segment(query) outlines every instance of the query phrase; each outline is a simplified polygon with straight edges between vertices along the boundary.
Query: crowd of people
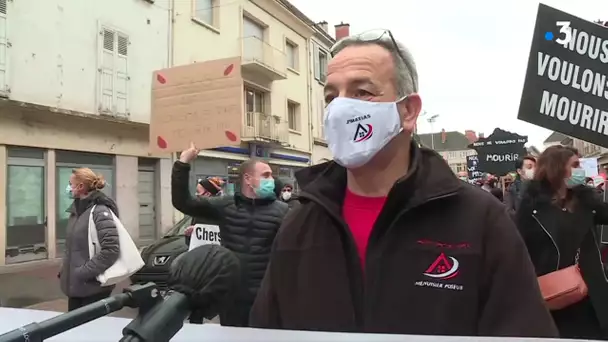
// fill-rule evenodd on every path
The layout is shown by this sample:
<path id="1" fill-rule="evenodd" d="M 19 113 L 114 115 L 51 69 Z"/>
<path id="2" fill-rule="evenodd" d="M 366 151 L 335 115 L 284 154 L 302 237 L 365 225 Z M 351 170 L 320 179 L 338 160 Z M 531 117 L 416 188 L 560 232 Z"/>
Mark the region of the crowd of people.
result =
<path id="1" fill-rule="evenodd" d="M 325 88 L 326 113 L 324 125 L 333 160 L 297 172 L 298 196 L 293 193 L 294 187 L 276 180 L 266 161 L 253 159 L 241 163 L 238 185 L 234 195 L 223 195 L 221 179 L 200 179 L 195 197 L 189 188 L 190 164 L 201 152 L 193 145 L 181 153 L 172 170 L 172 199 L 175 209 L 193 217 L 193 223 L 210 223 L 219 225 L 222 245 L 235 253 L 241 264 L 241 287 L 220 313 L 221 325 L 300 330 L 437 335 L 547 337 L 603 339 L 608 338 L 608 283 L 602 265 L 595 225 L 608 222 L 608 207 L 590 187 L 585 187 L 576 150 L 558 146 L 547 148 L 538 159 L 526 158 L 517 163 L 518 177 L 500 201 L 493 197 L 495 184 L 488 183 L 483 189 L 459 180 L 440 155 L 411 141 L 422 105 L 418 90 L 418 75 L 411 53 L 386 30 L 374 30 L 340 40 L 332 49 Z M 107 295 L 94 285 L 95 274 L 111 264 L 117 249 L 112 228 L 104 225 L 104 210 L 116 210 L 99 192 L 100 180 L 93 174 L 76 171 L 70 181 L 70 192 L 73 197 L 66 258 L 60 275 L 64 292 L 80 306 L 85 299 Z M 87 261 L 81 249 L 82 223 L 93 203 L 97 204 L 94 215 L 104 253 Z M 566 273 L 581 285 L 568 294 L 569 305 L 564 306 L 563 292 L 556 297 L 562 306 L 557 310 L 554 297 L 548 298 L 540 282 Z"/>

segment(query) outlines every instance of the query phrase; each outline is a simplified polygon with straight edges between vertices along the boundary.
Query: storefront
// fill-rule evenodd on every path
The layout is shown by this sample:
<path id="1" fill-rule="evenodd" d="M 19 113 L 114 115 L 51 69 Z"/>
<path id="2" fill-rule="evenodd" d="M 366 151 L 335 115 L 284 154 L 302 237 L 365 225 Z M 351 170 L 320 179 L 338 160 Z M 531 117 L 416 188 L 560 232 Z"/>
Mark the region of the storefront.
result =
<path id="1" fill-rule="evenodd" d="M 27 125 L 17 116 L 0 110 L 0 184 L 0 196 L 4 205 L 0 205 L 0 266 L 11 264 L 59 258 L 64 254 L 68 214 L 67 210 L 72 202 L 66 191 L 73 168 L 87 167 L 104 177 L 107 184 L 103 191 L 117 202 L 122 223 L 137 243 L 144 245 L 155 239 L 173 226 L 173 208 L 170 201 L 162 200 L 170 196 L 171 159 L 149 157 L 146 128 L 135 124 L 113 123 L 98 119 L 90 119 L 47 112 L 36 114 L 36 125 Z"/>

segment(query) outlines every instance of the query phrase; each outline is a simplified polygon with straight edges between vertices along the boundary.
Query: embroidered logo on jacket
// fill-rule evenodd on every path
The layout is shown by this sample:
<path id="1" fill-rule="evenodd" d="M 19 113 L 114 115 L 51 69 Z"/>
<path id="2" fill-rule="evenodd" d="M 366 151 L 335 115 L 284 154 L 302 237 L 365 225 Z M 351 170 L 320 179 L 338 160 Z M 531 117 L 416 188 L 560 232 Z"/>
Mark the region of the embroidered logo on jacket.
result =
<path id="1" fill-rule="evenodd" d="M 428 287 L 442 289 L 461 291 L 464 287 L 463 285 L 446 282 L 447 281 L 455 278 L 459 275 L 460 267 L 459 261 L 455 258 L 441 253 L 422 274 L 422 275 L 433 280 L 420 280 L 415 282 L 415 285 L 421 287 Z"/>

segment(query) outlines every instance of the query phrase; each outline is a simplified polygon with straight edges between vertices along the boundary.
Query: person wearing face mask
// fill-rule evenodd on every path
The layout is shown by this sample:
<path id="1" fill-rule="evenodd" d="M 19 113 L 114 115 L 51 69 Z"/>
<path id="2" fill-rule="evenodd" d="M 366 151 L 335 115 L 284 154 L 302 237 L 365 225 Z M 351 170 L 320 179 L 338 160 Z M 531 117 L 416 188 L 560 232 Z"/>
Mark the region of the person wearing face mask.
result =
<path id="1" fill-rule="evenodd" d="M 278 230 L 288 209 L 287 204 L 277 200 L 275 193 L 275 184 L 270 166 L 263 161 L 252 159 L 243 162 L 239 169 L 239 187 L 233 196 L 207 197 L 202 196 L 192 197 L 189 190 L 189 180 L 190 164 L 198 155 L 200 151 L 192 143 L 190 148 L 181 153 L 179 160 L 175 162 L 172 173 L 172 202 L 174 207 L 181 212 L 192 217 L 204 217 L 219 222 L 221 244 L 236 254 L 240 261 L 242 273 L 241 278 L 242 284 L 233 303 L 224 309 L 220 316 L 221 325 L 244 327 L 249 325 L 249 313 L 268 264 L 271 248 Z"/>
<path id="2" fill-rule="evenodd" d="M 524 186 L 529 180 L 533 179 L 536 163 L 536 159 L 531 156 L 526 156 L 515 161 L 516 178 L 506 191 L 504 200 L 506 205 L 513 214 L 517 211 L 523 190 Z"/>
<path id="3" fill-rule="evenodd" d="M 208 197 L 223 196 L 222 188 L 225 182 L 219 177 L 209 177 L 198 180 L 196 188 L 196 197 Z M 192 217 L 191 226 L 186 229 L 185 234 L 185 241 L 186 245 L 190 246 L 191 234 L 192 230 L 194 229 L 194 225 L 198 224 L 202 224 L 219 225 L 218 220 L 214 220 L 207 217 L 196 216 L 198 217 Z"/>
<path id="4" fill-rule="evenodd" d="M 297 202 L 297 196 L 294 195 L 293 191 L 293 187 L 291 184 L 283 182 L 276 178 L 275 183 L 276 181 L 275 188 L 275 192 L 278 198 L 282 201 L 288 204 L 288 205 L 291 210 Z"/>
<path id="5" fill-rule="evenodd" d="M 65 251 L 59 276 L 62 291 L 68 298 L 68 312 L 110 296 L 114 286 L 102 286 L 95 278 L 104 272 L 114 264 L 118 258 L 120 253 L 119 240 L 116 225 L 109 211 L 111 211 L 117 216 L 119 215 L 116 203 L 101 191 L 105 186 L 105 181 L 101 175 L 96 175 L 90 168 L 79 168 L 73 170 L 66 188 L 66 195 L 74 199 L 73 203 L 66 211 L 70 213 L 68 220 Z M 97 254 L 90 258 L 89 253 L 89 218 L 94 207 L 92 216 L 98 236 L 100 245 Z"/>
<path id="6" fill-rule="evenodd" d="M 305 168 L 295 174 L 300 187 L 299 205 L 287 215 L 276 238 L 267 272 L 252 311 L 251 327 L 301 330 L 438 335 L 556 337 L 557 332 L 540 293 L 534 271 L 524 244 L 504 205 L 493 199 L 491 194 L 459 180 L 442 157 L 431 149 L 419 146 L 411 138 L 421 109 L 417 72 L 411 54 L 395 40 L 389 30 L 374 30 L 343 39 L 332 48 L 325 88 L 326 108 L 324 130 L 333 161 Z"/>
<path id="7" fill-rule="evenodd" d="M 594 189 L 585 186 L 585 171 L 581 168 L 577 150 L 560 146 L 553 146 L 546 149 L 538 158 L 535 175 L 525 188 L 517 215 L 517 224 L 535 268 L 537 276 L 547 276 L 575 266 L 580 270 L 577 274 L 588 288 L 588 295 L 582 295 L 570 305 L 551 312 L 562 338 L 583 339 L 608 339 L 608 282 L 604 273 L 599 246 L 599 237 L 595 228 L 597 224 L 608 224 L 608 204 L 603 202 Z"/>

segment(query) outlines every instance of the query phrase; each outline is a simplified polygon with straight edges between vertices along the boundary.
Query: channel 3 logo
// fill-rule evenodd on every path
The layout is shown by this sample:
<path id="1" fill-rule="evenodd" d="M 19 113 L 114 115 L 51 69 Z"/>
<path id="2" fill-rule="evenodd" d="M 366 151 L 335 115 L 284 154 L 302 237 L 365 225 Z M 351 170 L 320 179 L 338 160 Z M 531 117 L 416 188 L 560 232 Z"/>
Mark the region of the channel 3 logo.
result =
<path id="1" fill-rule="evenodd" d="M 569 21 L 556 21 L 556 26 L 560 28 L 559 33 L 560 37 L 555 37 L 554 33 L 550 31 L 545 33 L 545 38 L 547 41 L 551 41 L 555 38 L 555 42 L 561 45 L 566 46 L 572 39 L 572 29 Z"/>

